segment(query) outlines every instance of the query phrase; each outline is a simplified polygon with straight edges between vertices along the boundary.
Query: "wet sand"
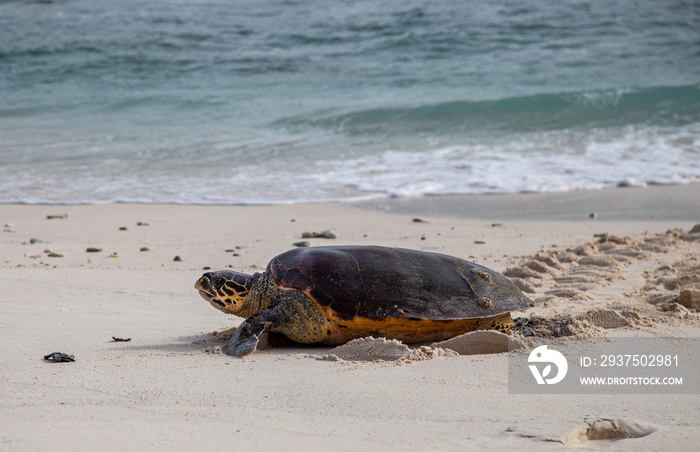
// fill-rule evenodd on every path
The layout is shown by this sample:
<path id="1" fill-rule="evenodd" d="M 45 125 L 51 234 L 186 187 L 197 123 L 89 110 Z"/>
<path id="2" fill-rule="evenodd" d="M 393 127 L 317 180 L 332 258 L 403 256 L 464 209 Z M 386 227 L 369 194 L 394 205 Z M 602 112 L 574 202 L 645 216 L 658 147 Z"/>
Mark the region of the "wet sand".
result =
<path id="1" fill-rule="evenodd" d="M 672 220 L 697 221 L 700 214 L 700 184 L 647 187 L 625 187 L 558 193 L 547 193 L 472 195 L 413 197 L 362 201 L 350 204 L 360 208 L 398 214 L 448 217 L 470 219 L 555 221 L 559 220 L 582 221 L 590 218 L 592 212 L 600 221 L 657 221 Z"/>

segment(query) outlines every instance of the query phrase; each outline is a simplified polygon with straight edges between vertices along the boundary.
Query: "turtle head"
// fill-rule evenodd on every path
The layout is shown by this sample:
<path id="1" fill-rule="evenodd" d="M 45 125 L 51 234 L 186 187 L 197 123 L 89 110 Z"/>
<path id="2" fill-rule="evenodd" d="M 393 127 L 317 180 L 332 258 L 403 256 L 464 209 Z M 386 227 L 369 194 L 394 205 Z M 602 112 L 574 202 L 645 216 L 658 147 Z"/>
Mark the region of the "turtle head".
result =
<path id="1" fill-rule="evenodd" d="M 225 271 L 208 272 L 201 276 L 195 284 L 195 288 L 203 298 L 216 308 L 228 314 L 239 315 L 245 306 L 245 301 L 249 293 L 253 283 L 253 276 L 247 274 L 231 271 Z"/>

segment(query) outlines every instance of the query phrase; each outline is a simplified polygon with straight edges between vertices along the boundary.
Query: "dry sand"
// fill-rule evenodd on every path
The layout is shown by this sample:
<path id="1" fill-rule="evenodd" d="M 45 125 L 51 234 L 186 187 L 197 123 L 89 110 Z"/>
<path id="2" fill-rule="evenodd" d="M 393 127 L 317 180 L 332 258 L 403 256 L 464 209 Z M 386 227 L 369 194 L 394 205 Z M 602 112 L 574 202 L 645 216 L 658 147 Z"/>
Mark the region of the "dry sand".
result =
<path id="1" fill-rule="evenodd" d="M 700 219 L 698 189 L 679 189 L 687 205 L 696 206 L 697 221 L 593 221 L 583 211 L 581 221 L 508 221 L 470 220 L 436 216 L 413 221 L 413 215 L 393 215 L 330 204 L 283 206 L 176 206 L 172 205 L 0 206 L 0 222 L 6 225 L 0 239 L 0 342 L 2 349 L 0 416 L 0 450 L 480 450 L 557 450 L 568 446 L 603 447 L 607 450 L 694 450 L 700 439 L 699 395 L 508 395 L 506 355 L 500 333 L 479 333 L 417 348 L 381 339 L 364 339 L 337 348 L 301 346 L 270 338 L 270 346 L 246 359 L 234 359 L 218 352 L 228 331 L 241 320 L 218 312 L 198 296 L 192 285 L 205 267 L 253 272 L 262 270 L 271 257 L 299 242 L 303 232 L 336 228 L 338 239 L 306 238 L 312 245 L 345 244 L 395 246 L 453 254 L 504 272 L 540 304 L 524 316 L 521 334 L 590 336 L 613 335 L 698 337 L 700 328 L 697 311 L 700 286 L 700 233 L 689 232 Z M 41 359 L 52 351 L 73 354 L 75 363 L 54 363 Z M 602 191 L 599 202 L 604 212 L 606 198 Z"/>

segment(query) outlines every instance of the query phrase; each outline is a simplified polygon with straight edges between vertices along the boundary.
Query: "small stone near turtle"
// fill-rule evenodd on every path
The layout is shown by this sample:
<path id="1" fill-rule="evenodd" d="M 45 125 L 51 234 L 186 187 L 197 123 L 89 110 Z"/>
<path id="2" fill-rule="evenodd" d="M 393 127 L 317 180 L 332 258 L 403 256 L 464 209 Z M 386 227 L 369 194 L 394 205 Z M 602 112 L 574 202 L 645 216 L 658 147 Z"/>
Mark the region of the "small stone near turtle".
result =
<path id="1" fill-rule="evenodd" d="M 415 217 L 417 218 L 412 218 L 412 222 L 417 223 L 427 223 L 427 221 L 421 218 L 419 218 Z"/>
<path id="2" fill-rule="evenodd" d="M 43 359 L 46 360 L 57 362 L 75 362 L 75 358 L 74 355 L 70 355 L 65 353 L 59 352 L 54 352 L 52 353 L 44 356 Z"/>
<path id="3" fill-rule="evenodd" d="M 93 253 L 98 252 L 102 252 L 103 250 L 101 248 L 93 247 L 88 247 L 86 250 L 86 252 Z"/>
<path id="4" fill-rule="evenodd" d="M 302 238 L 319 238 L 334 239 L 338 238 L 338 232 L 334 229 L 328 229 L 321 232 L 306 232 L 302 233 Z"/>
<path id="5" fill-rule="evenodd" d="M 679 298 L 679 302 L 688 309 L 692 309 L 696 311 L 700 311 L 700 290 L 692 289 L 685 289 L 680 292 Z"/>
<path id="6" fill-rule="evenodd" d="M 178 255 L 174 257 L 173 261 L 178 262 L 182 261 L 182 258 Z"/>
<path id="7" fill-rule="evenodd" d="M 31 238 L 30 240 L 30 244 L 44 243 L 44 241 L 40 239 L 36 238 Z"/>
<path id="8" fill-rule="evenodd" d="M 310 242 L 306 241 L 301 241 L 293 243 L 294 246 L 299 247 L 309 247 L 311 246 Z"/>
<path id="9" fill-rule="evenodd" d="M 137 222 L 137 226 L 149 226 L 151 225 L 147 222 Z"/>
<path id="10" fill-rule="evenodd" d="M 128 230 L 128 228 L 124 226 L 120 227 L 119 228 L 120 231 L 124 231 Z"/>
<path id="11" fill-rule="evenodd" d="M 66 214 L 51 215 L 47 215 L 47 219 L 66 219 L 68 216 L 67 212 Z"/>
<path id="12" fill-rule="evenodd" d="M 113 341 L 116 342 L 127 342 L 131 341 L 131 338 L 124 338 L 116 337 L 112 337 Z"/>
<path id="13" fill-rule="evenodd" d="M 209 266 L 206 266 L 202 267 L 202 270 L 209 270 L 212 268 Z"/>
<path id="14" fill-rule="evenodd" d="M 48 254 L 48 257 L 62 258 L 66 256 L 62 253 L 56 252 L 52 252 Z"/>
<path id="15" fill-rule="evenodd" d="M 493 223 L 492 222 L 491 227 L 501 227 L 504 226 L 500 223 Z"/>
<path id="16" fill-rule="evenodd" d="M 477 244 L 487 244 L 487 241 L 483 240 L 475 240 L 474 243 Z"/>
<path id="17" fill-rule="evenodd" d="M 338 238 L 338 235 L 336 230 L 334 229 L 328 229 L 326 230 L 325 230 L 321 233 L 324 239 L 325 238 L 330 239 L 334 239 Z"/>
<path id="18" fill-rule="evenodd" d="M 143 252 L 150 251 L 150 248 L 146 247 L 143 247 L 139 249 L 141 250 L 139 251 Z"/>
<path id="19" fill-rule="evenodd" d="M 625 239 L 608 233 L 604 233 L 600 234 L 594 234 L 594 237 L 600 238 L 597 242 L 602 244 L 610 242 L 616 244 L 625 244 L 629 242 Z"/>

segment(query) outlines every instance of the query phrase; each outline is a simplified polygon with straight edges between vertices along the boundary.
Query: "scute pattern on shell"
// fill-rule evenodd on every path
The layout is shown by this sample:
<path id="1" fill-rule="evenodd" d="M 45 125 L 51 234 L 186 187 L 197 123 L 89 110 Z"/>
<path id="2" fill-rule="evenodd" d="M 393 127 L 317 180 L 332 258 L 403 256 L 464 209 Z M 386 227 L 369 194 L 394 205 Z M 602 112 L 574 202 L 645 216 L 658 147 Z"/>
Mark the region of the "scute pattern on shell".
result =
<path id="1" fill-rule="evenodd" d="M 394 248 L 371 246 L 297 248 L 283 253 L 273 259 L 268 267 L 274 282 L 281 288 L 299 290 L 309 295 L 328 316 L 346 320 L 358 317 L 378 320 L 392 318 L 444 320 L 489 317 L 504 312 L 529 308 L 531 303 L 511 281 L 492 270 L 458 258 L 441 254 Z"/>

